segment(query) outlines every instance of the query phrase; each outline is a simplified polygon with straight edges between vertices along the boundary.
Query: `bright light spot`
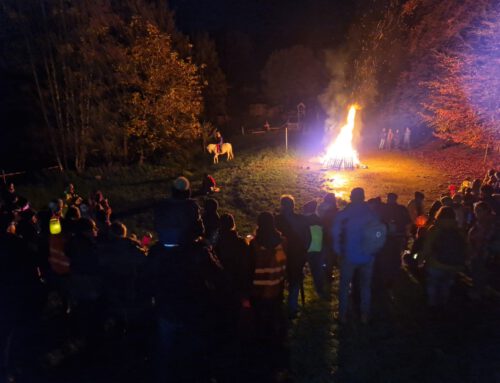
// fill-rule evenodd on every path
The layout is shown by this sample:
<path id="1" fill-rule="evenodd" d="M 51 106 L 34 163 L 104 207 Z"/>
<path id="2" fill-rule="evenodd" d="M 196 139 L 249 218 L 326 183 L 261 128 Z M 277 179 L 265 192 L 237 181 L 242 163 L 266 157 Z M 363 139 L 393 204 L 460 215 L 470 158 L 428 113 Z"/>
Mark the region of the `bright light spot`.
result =
<path id="1" fill-rule="evenodd" d="M 344 175 L 340 172 L 328 171 L 325 175 L 324 185 L 324 189 L 329 192 L 334 192 L 337 198 L 344 198 L 346 193 L 343 189 L 347 187 L 349 183 L 349 179 Z"/>
<path id="2" fill-rule="evenodd" d="M 334 172 L 328 172 L 325 176 L 325 186 L 330 189 L 334 189 L 333 190 L 345 187 L 348 183 L 348 179 L 344 176 L 341 174 Z"/>

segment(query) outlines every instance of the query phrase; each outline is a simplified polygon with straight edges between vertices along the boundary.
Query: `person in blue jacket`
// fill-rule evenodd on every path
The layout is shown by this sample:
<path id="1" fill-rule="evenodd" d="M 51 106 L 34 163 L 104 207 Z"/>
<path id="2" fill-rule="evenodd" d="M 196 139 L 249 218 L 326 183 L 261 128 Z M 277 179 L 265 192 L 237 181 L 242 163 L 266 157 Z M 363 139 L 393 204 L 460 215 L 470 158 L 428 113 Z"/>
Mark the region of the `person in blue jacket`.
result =
<path id="1" fill-rule="evenodd" d="M 333 227 L 333 236 L 334 250 L 339 256 L 340 275 L 339 298 L 339 322 L 346 323 L 347 319 L 350 285 L 353 279 L 355 272 L 359 271 L 361 317 L 362 323 L 367 323 L 369 315 L 371 299 L 371 286 L 374 262 L 374 255 L 369 253 L 363 245 L 363 235 L 365 229 L 370 222 L 378 219 L 365 201 L 365 194 L 363 188 L 354 188 L 351 192 L 350 197 L 351 203 L 336 216 Z"/>

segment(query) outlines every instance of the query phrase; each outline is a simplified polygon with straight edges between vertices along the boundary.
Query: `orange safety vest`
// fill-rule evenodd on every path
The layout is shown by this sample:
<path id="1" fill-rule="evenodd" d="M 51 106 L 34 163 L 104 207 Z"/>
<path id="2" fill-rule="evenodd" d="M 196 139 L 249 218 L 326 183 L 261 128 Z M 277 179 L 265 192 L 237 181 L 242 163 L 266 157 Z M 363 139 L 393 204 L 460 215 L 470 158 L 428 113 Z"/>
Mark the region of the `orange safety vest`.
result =
<path id="1" fill-rule="evenodd" d="M 63 234 L 51 234 L 49 237 L 49 256 L 48 261 L 52 269 L 56 274 L 60 275 L 64 275 L 70 273 L 70 260 L 65 254 L 65 239 Z"/>
<path id="2" fill-rule="evenodd" d="M 283 296 L 286 265 L 286 256 L 282 244 L 280 244 L 273 249 L 268 249 L 254 242 L 255 250 L 255 268 L 253 280 L 253 297 L 260 299 L 277 299 Z"/>

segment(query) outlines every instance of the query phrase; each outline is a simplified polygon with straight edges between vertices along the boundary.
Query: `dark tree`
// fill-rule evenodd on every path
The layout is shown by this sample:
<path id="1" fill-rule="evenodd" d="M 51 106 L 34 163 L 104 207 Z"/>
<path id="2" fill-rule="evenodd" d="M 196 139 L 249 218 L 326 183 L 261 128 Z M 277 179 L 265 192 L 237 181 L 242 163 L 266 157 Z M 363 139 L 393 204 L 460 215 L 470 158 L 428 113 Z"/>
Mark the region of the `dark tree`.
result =
<path id="1" fill-rule="evenodd" d="M 194 37 L 193 42 L 194 46 L 193 53 L 194 62 L 199 66 L 202 81 L 204 85 L 203 91 L 204 107 L 202 115 L 202 119 L 216 124 L 218 116 L 225 116 L 227 113 L 226 105 L 227 91 L 227 84 L 225 75 L 221 69 L 215 43 L 207 34 L 202 34 Z"/>
<path id="2" fill-rule="evenodd" d="M 186 37 L 176 31 L 173 16 L 164 3 L 147 0 L 115 2 L 104 0 L 85 2 L 64 2 L 57 0 L 28 0 L 21 2 L 6 0 L 1 7 L 1 14 L 11 39 L 1 47 L 10 53 L 5 67 L 15 68 L 26 78 L 30 77 L 37 103 L 39 119 L 43 124 L 38 137 L 34 128 L 30 135 L 31 140 L 50 147 L 57 164 L 62 168 L 72 168 L 82 172 L 90 158 L 97 162 L 130 161 L 129 151 L 144 158 L 145 148 L 169 150 L 181 143 L 195 139 L 199 133 L 198 117 L 202 109 L 201 85 L 197 66 L 191 62 L 191 48 Z"/>

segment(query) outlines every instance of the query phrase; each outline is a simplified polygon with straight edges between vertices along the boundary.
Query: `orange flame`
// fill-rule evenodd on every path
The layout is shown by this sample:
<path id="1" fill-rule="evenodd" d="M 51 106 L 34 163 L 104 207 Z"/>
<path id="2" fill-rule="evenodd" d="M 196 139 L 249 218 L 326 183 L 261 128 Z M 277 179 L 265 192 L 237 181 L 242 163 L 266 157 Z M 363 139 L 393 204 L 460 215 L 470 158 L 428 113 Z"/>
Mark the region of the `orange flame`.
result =
<path id="1" fill-rule="evenodd" d="M 360 164 L 357 151 L 352 147 L 353 131 L 355 125 L 356 105 L 351 105 L 347 117 L 347 123 L 341 127 L 340 131 L 333 143 L 329 145 L 325 154 L 322 159 L 323 165 L 338 168 L 351 168 Z"/>

